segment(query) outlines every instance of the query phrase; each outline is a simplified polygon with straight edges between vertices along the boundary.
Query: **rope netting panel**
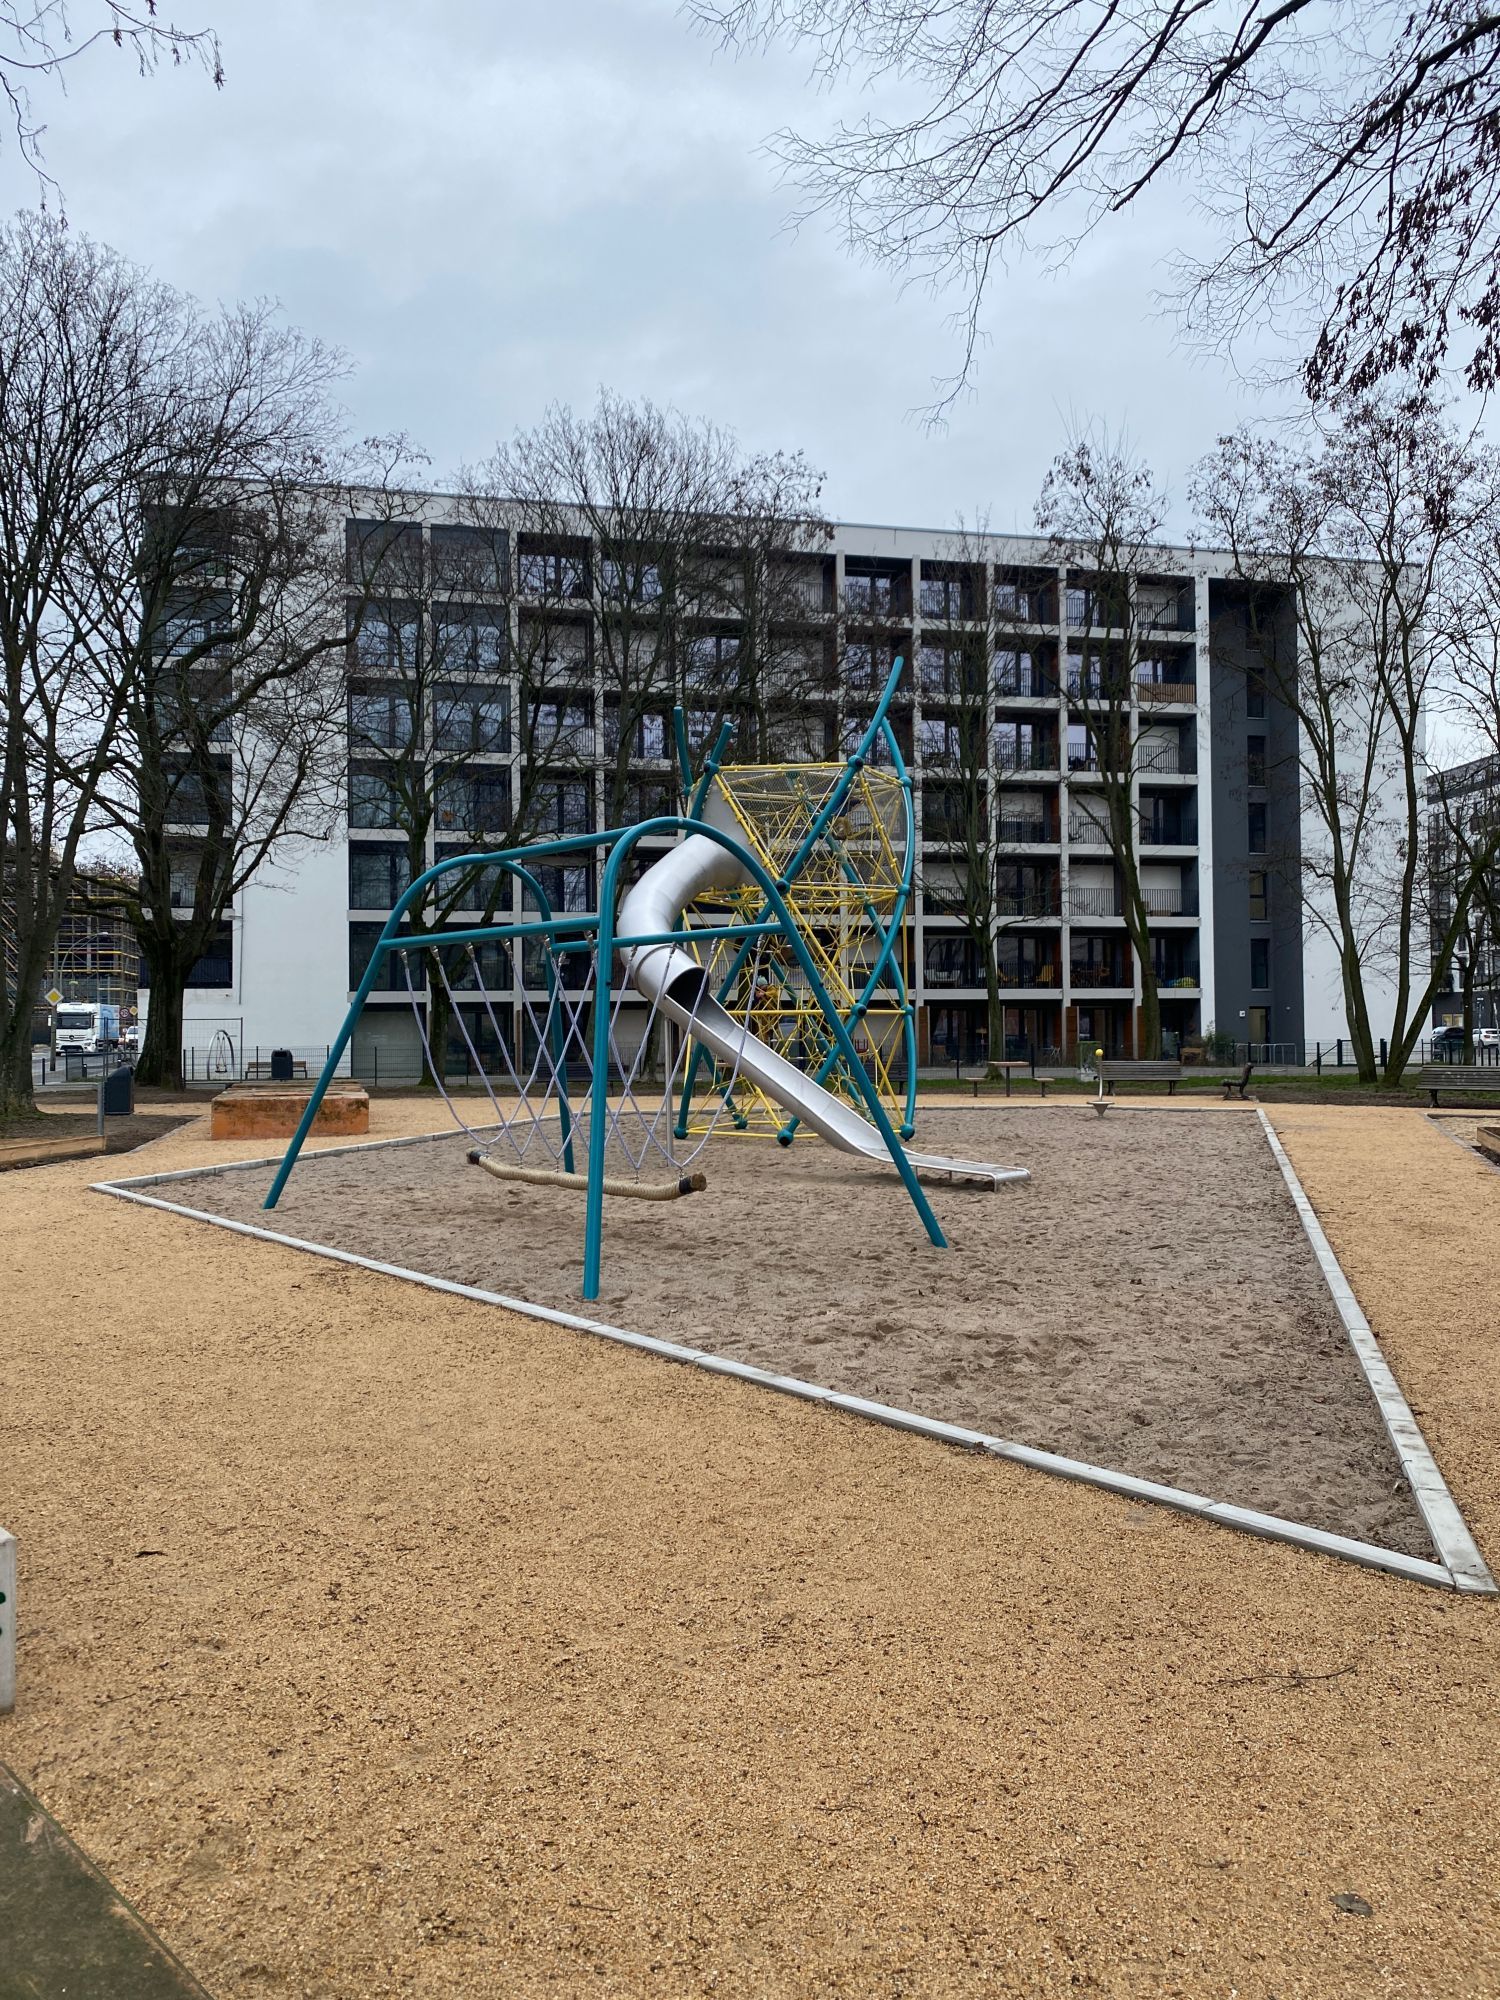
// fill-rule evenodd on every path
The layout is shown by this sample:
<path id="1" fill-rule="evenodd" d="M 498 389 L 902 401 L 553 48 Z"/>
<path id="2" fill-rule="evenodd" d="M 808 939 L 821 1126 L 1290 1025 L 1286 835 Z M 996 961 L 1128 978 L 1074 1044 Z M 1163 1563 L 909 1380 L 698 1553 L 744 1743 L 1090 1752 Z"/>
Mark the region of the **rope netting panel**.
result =
<path id="1" fill-rule="evenodd" d="M 515 1004 L 498 1005 L 483 983 L 475 946 L 444 947 L 439 940 L 400 952 L 406 988 L 427 1073 L 481 1160 L 512 1160 L 517 1168 L 583 1176 L 593 1117 L 595 1002 L 609 1007 L 606 1159 L 609 1175 L 637 1180 L 662 1171 L 681 1178 L 703 1150 L 723 1116 L 733 1117 L 737 1063 L 715 1094 L 716 1109 L 698 1120 L 689 1140 L 677 1138 L 672 1125 L 692 1044 L 692 1034 L 623 982 L 599 1000 L 596 941 L 592 932 L 558 946 L 549 938 L 530 940 L 532 963 L 516 962 Z M 435 1049 L 431 1030 L 439 1018 L 457 1035 L 467 1085 L 480 1094 L 462 1101 L 449 1087 L 448 1042 Z M 431 1010 L 410 964 L 418 956 L 425 965 Z M 467 975 L 456 987 L 448 958 L 460 950 Z M 767 939 L 759 936 L 752 951 L 756 975 L 760 975 Z M 735 1016 L 748 1029 L 753 1007 Z M 475 1116 L 475 1103 L 484 1105 L 489 1116 Z M 545 1002 L 531 989 L 546 988 Z"/>

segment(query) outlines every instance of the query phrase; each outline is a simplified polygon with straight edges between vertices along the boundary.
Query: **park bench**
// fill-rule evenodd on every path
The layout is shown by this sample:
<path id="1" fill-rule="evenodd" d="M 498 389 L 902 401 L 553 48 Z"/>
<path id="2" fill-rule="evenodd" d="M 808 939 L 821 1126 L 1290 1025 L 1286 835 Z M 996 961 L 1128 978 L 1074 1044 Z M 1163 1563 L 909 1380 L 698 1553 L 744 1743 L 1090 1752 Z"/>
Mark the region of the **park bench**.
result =
<path id="1" fill-rule="evenodd" d="M 1500 1096 L 1500 1065 L 1457 1065 L 1442 1064 L 1423 1067 L 1419 1075 L 1419 1086 L 1428 1091 L 1430 1104 L 1435 1107 L 1439 1101 L 1439 1092 L 1479 1093 Z"/>
<path id="2" fill-rule="evenodd" d="M 1242 1068 L 1238 1077 L 1226 1077 L 1223 1081 L 1223 1095 L 1226 1100 L 1237 1095 L 1240 1100 L 1247 1099 L 1247 1088 L 1253 1073 L 1253 1064 L 1247 1062 Z"/>
<path id="3" fill-rule="evenodd" d="M 1168 1095 L 1175 1094 L 1176 1085 L 1182 1075 L 1182 1065 L 1175 1061 L 1129 1060 L 1101 1060 L 1098 1065 L 1098 1072 L 1108 1094 L 1113 1095 L 1114 1083 L 1165 1082 L 1168 1087 Z"/>
<path id="4" fill-rule="evenodd" d="M 245 1064 L 244 1075 L 246 1081 L 272 1077 L 272 1063 L 268 1060 L 253 1060 Z M 307 1077 L 309 1073 L 307 1061 L 303 1059 L 294 1059 L 292 1067 L 294 1076 Z"/>

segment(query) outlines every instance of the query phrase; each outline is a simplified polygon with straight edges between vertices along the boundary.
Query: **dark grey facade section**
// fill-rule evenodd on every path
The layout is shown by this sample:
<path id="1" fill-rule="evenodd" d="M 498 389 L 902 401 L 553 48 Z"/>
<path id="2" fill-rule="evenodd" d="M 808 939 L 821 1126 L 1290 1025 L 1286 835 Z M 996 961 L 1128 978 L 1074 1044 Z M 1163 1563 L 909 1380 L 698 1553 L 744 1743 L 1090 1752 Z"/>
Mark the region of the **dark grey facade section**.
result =
<path id="1" fill-rule="evenodd" d="M 1295 658 L 1296 628 L 1290 602 L 1257 604 L 1253 625 L 1247 589 L 1233 582 L 1209 581 L 1211 769 L 1207 775 L 1213 882 L 1203 885 L 1214 911 L 1215 1029 L 1252 1044 L 1295 1045 L 1304 1038 L 1300 791 L 1296 715 L 1259 680 L 1257 669 L 1272 645 L 1279 661 Z"/>

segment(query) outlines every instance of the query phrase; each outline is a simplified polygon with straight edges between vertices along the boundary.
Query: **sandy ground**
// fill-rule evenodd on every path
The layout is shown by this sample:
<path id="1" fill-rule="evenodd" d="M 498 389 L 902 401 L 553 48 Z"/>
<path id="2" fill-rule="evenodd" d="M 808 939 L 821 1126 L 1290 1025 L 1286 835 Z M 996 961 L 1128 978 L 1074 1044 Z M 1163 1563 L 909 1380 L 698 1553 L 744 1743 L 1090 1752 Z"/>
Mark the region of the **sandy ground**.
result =
<path id="1" fill-rule="evenodd" d="M 218 1995 L 368 1996 L 1119 1996 L 1119 2000 L 1491 2000 L 1500 1987 L 1500 1610 L 935 1446 L 469 1304 L 87 1195 L 88 1161 L 10 1177 L 0 1188 L 0 1519 L 22 1536 L 22 1700 L 0 1727 L 0 1751 Z M 1500 1551 L 1499 1179 L 1412 1112 L 1277 1110 L 1278 1127 L 1490 1560 Z M 156 1143 L 133 1166 L 166 1169 L 214 1156 L 198 1126 Z M 431 1109 L 381 1103 L 376 1125 L 417 1130 Z"/>
<path id="2" fill-rule="evenodd" d="M 1254 1114 L 1117 1110 L 1103 1121 L 1078 1106 L 923 1114 L 923 1149 L 1030 1167 L 1032 1179 L 995 1190 L 938 1179 L 927 1190 L 951 1247 L 932 1247 L 896 1177 L 810 1140 L 787 1151 L 746 1137 L 714 1140 L 697 1156 L 708 1190 L 675 1203 L 608 1202 L 603 1287 L 592 1316 L 858 1395 L 1421 1555 L 1432 1550 L 1264 1135 Z M 576 1192 L 503 1185 L 466 1164 L 463 1136 L 430 1147 L 381 1149 L 311 1162 L 294 1172 L 271 1221 L 261 1211 L 270 1173 L 213 1176 L 160 1190 L 179 1202 L 519 1298 L 579 1312 L 583 1211 Z"/>

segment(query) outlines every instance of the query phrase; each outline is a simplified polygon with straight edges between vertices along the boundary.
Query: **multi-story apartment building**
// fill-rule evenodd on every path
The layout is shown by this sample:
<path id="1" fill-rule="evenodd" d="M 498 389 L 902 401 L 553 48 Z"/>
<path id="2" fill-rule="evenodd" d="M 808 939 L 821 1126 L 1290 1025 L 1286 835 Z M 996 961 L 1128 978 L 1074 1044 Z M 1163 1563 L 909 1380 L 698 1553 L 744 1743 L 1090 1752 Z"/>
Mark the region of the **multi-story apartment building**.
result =
<path id="1" fill-rule="evenodd" d="M 1454 909 L 1455 823 L 1467 824 L 1471 837 L 1493 828 L 1500 817 L 1500 757 L 1490 755 L 1429 775 L 1426 792 L 1429 815 L 1429 894 L 1434 932 L 1450 923 Z M 1469 920 L 1458 936 L 1446 989 L 1435 998 L 1432 1025 L 1467 1027 L 1472 1031 L 1500 1029 L 1500 870 L 1496 870 L 1472 904 Z"/>
<path id="2" fill-rule="evenodd" d="M 986 744 L 980 781 L 992 836 L 1006 1052 L 1067 1061 L 1080 1045 L 1129 1054 L 1138 1048 L 1141 975 L 1126 937 L 1118 869 L 1100 827 L 1098 757 L 1082 692 L 1090 617 L 1088 580 L 1059 567 L 1039 540 L 840 524 L 822 548 L 788 557 L 780 643 L 801 651 L 807 668 L 777 741 L 788 758 L 837 758 L 856 737 L 895 653 L 910 662 L 895 723 L 913 774 L 919 849 L 908 955 L 924 1063 L 975 1062 L 987 1052 L 983 970 L 958 905 L 952 655 L 989 661 Z M 1296 875 L 1302 833 L 1295 720 L 1256 677 L 1244 596 L 1213 554 L 1163 546 L 1129 583 L 1137 855 L 1169 1047 L 1216 1029 L 1271 1061 L 1345 1033 L 1336 955 L 1303 913 Z M 453 712 L 402 753 L 427 759 L 441 780 L 446 728 L 458 727 L 465 752 L 426 837 L 427 860 L 467 849 L 527 789 L 532 837 L 604 826 L 606 767 L 616 767 L 620 720 L 599 661 L 602 584 L 586 540 L 555 550 L 502 535 L 492 587 L 465 606 L 467 670 Z M 366 616 L 352 670 L 347 820 L 341 834 L 263 872 L 241 896 L 214 983 L 196 983 L 188 998 L 188 1038 L 203 1043 L 218 1029 L 246 1047 L 320 1050 L 333 1036 L 380 926 L 408 879 L 409 860 L 373 750 L 391 752 L 402 646 L 422 643 L 410 609 L 394 604 Z M 703 696 L 737 645 L 733 612 L 722 607 L 687 636 L 662 701 L 632 724 L 630 819 L 676 809 L 669 701 L 682 701 L 695 739 L 709 727 Z M 549 782 L 529 785 L 518 660 L 545 599 L 550 648 L 564 666 L 550 687 Z M 418 1047 L 405 981 L 398 968 L 370 1002 L 353 1052 L 356 1070 L 413 1071 Z M 485 976 L 494 1010 L 517 1009 L 533 969 L 496 956 Z M 463 534 L 455 504 L 433 495 L 414 507 L 412 532 L 434 541 Z M 586 869 L 551 885 L 565 908 L 592 894 Z"/>

